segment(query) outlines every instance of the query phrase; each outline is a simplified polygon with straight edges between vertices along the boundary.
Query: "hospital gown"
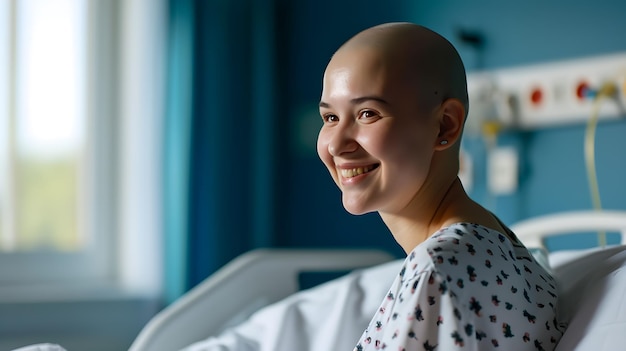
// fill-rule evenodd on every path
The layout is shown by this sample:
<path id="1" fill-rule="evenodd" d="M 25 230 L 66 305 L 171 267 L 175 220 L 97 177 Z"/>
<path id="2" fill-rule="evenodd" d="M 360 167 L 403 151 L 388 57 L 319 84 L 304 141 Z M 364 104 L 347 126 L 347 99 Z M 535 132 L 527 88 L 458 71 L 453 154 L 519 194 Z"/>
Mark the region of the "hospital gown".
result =
<path id="1" fill-rule="evenodd" d="M 562 329 L 556 321 L 556 289 L 554 280 L 535 260 L 521 243 L 512 241 L 501 233 L 479 225 L 459 223 L 440 230 L 410 252 L 384 300 L 354 350 L 390 350 L 394 351 L 425 350 L 553 350 L 562 334 Z"/>

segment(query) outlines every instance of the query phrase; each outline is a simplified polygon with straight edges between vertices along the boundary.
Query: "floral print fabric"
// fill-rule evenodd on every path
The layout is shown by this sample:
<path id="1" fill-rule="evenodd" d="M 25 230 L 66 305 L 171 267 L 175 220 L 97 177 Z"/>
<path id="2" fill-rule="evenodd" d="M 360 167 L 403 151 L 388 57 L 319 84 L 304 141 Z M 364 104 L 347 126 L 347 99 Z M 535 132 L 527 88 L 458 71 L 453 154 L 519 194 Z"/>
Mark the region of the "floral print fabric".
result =
<path id="1" fill-rule="evenodd" d="M 354 351 L 377 350 L 407 351 L 412 350 L 472 350 L 536 350 L 552 351 L 562 335 L 562 331 L 556 320 L 557 294 L 554 280 L 534 259 L 521 243 L 512 241 L 501 233 L 479 225 L 460 223 L 441 229 L 410 252 L 383 302 L 356 346 Z"/>

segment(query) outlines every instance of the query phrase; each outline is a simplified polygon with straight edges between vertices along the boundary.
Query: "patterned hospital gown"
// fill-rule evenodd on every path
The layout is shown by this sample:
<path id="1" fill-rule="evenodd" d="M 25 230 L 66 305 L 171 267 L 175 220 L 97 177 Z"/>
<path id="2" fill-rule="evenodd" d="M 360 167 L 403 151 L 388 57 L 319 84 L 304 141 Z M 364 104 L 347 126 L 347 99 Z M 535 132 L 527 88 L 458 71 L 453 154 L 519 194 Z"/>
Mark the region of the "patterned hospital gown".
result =
<path id="1" fill-rule="evenodd" d="M 393 351 L 426 350 L 547 350 L 553 350 L 562 334 L 562 329 L 556 322 L 556 291 L 554 279 L 538 264 L 521 243 L 513 242 L 501 233 L 479 225 L 460 223 L 442 229 L 414 249 L 407 257 L 390 290 L 354 350 L 389 350 Z"/>

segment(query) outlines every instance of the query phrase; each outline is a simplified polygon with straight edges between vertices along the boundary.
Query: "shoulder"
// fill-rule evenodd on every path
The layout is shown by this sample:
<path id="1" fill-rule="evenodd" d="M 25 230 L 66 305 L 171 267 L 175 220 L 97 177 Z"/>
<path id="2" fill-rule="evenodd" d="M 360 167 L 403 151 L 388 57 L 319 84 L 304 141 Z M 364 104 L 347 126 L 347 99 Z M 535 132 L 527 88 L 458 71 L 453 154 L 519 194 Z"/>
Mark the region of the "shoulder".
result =
<path id="1" fill-rule="evenodd" d="M 406 261 L 406 267 L 408 271 L 415 270 L 415 274 L 426 271 L 445 273 L 459 269 L 466 266 L 474 267 L 512 260 L 518 254 L 512 244 L 505 235 L 494 230 L 479 225 L 468 223 L 457 223 L 439 230 L 411 251 L 408 255 Z"/>
<path id="2" fill-rule="evenodd" d="M 502 244 L 506 244 L 506 237 L 500 233 L 478 225 L 466 223 L 458 223 L 441 229 L 433 234 L 425 241 L 419 245 L 409 254 L 409 258 L 414 256 L 424 258 L 425 255 L 436 263 L 438 255 L 463 255 L 474 256 L 478 253 L 483 253 L 477 251 L 478 247 L 485 249 L 485 254 L 490 254 L 494 248 L 498 247 Z"/>

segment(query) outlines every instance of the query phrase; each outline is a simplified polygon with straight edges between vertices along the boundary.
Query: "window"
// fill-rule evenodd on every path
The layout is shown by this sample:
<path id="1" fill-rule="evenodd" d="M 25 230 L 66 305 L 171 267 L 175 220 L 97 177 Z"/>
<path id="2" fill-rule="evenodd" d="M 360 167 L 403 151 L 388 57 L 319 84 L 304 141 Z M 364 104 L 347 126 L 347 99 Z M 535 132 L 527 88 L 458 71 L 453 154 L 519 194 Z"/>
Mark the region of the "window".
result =
<path id="1" fill-rule="evenodd" d="M 145 18 L 160 2 L 93 0 L 6 0 L 0 2 L 0 288 L 56 283 L 65 284 L 116 284 L 125 279 L 136 281 L 130 275 L 149 264 L 158 263 L 159 227 L 159 108 L 149 107 L 158 102 L 160 61 L 154 61 L 164 30 Z M 138 39 L 151 49 L 140 55 L 128 41 Z M 141 253 L 146 247 L 158 252 Z M 151 273 L 152 284 L 159 281 Z M 140 199 L 151 199 L 147 205 Z M 127 101 L 128 94 L 136 99 Z M 154 8 L 147 12 L 143 7 Z"/>
<path id="2" fill-rule="evenodd" d="M 96 121 L 88 111 L 89 85 L 88 37 L 90 30 L 87 25 L 87 0 L 14 0 L 3 2 L 3 53 L 2 61 L 6 79 L 2 82 L 6 100 L 0 121 L 2 135 L 0 147 L 2 173 L 0 177 L 0 249 L 1 257 L 0 280 L 23 283 L 44 282 L 73 279 L 100 279 L 111 274 L 106 261 L 112 244 L 94 230 L 95 214 L 90 186 L 95 183 L 93 176 L 97 168 L 111 165 L 89 163 L 98 154 L 96 139 L 107 135 L 95 135 L 89 131 Z"/>
<path id="3" fill-rule="evenodd" d="M 13 90 L 8 115 L 5 119 L 4 158 L 3 205 L 0 250 L 7 252 L 22 252 L 46 250 L 70 252 L 80 251 L 86 247 L 88 239 L 79 214 L 85 193 L 81 186 L 84 182 L 85 172 L 84 154 L 86 150 L 85 75 L 85 17 L 84 0 L 22 0 L 14 3 L 13 14 L 14 46 L 9 50 L 12 73 L 8 89 Z"/>

